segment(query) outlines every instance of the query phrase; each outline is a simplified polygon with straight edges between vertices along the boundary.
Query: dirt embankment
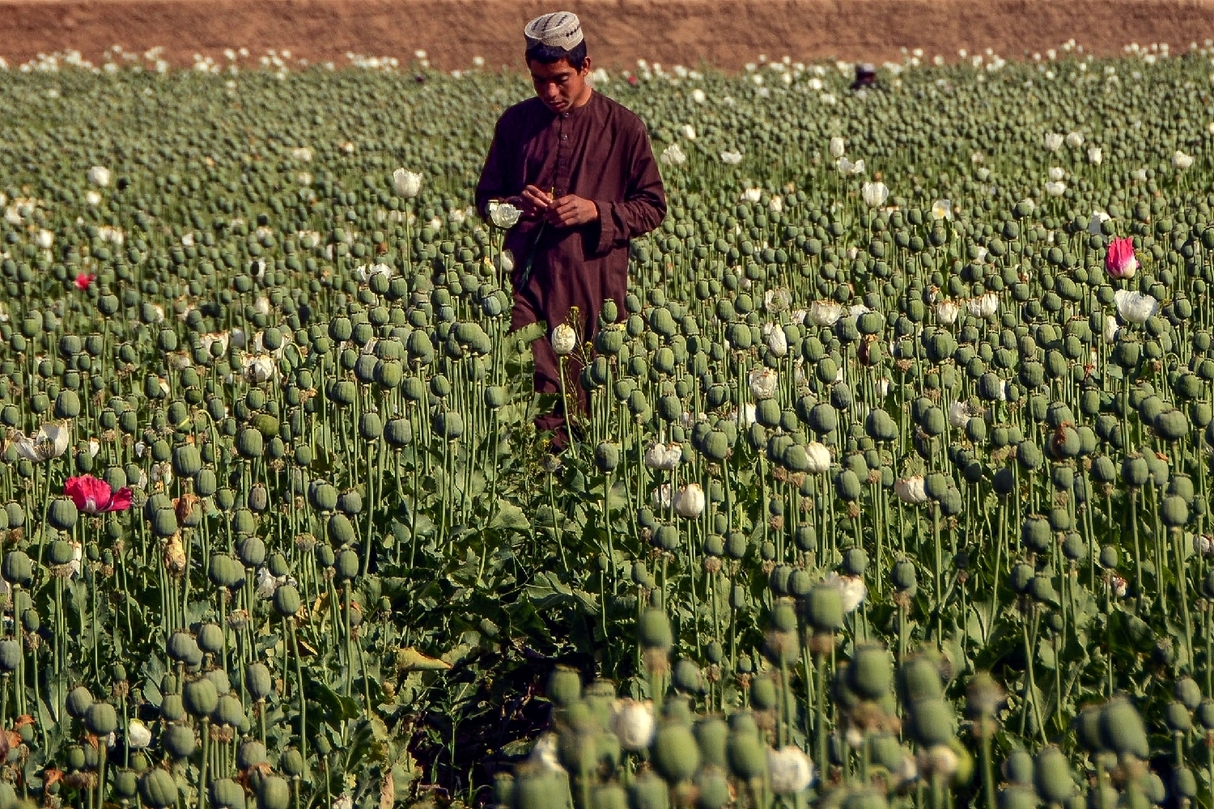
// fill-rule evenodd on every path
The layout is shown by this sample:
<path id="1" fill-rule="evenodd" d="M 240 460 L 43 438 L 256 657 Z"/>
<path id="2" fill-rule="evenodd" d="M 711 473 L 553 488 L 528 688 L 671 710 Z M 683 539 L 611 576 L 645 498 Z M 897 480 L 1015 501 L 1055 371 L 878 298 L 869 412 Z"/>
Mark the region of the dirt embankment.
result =
<path id="1" fill-rule="evenodd" d="M 0 0 L 0 55 L 13 65 L 41 54 L 72 48 L 95 60 L 110 44 L 141 51 L 159 45 L 174 64 L 189 64 L 196 53 L 218 57 L 224 49 L 246 47 L 256 57 L 269 49 L 290 50 L 292 57 L 346 64 L 347 52 L 411 60 L 414 50 L 425 49 L 434 66 L 443 69 L 467 68 L 478 55 L 491 67 L 519 64 L 522 25 L 535 14 L 561 7 L 581 14 L 597 64 L 616 68 L 632 65 L 640 58 L 667 64 L 712 65 L 733 70 L 763 53 L 774 59 L 787 55 L 798 61 L 825 57 L 878 61 L 900 58 L 903 47 L 954 58 L 961 47 L 975 54 L 989 48 L 1009 60 L 1045 50 L 1072 38 L 1097 55 L 1119 53 L 1127 43 L 1169 43 L 1174 53 L 1214 35 L 1214 0 L 546 0 L 228 0 Z"/>

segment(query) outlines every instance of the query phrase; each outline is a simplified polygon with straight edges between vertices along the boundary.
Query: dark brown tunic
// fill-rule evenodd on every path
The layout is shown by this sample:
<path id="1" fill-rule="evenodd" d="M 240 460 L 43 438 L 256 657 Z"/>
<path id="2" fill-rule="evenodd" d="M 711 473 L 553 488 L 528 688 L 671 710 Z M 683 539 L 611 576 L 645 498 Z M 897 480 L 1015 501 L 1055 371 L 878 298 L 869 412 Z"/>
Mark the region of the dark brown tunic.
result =
<path id="1" fill-rule="evenodd" d="M 627 292 L 628 240 L 657 228 L 667 211 L 664 189 L 643 122 L 622 105 L 595 92 L 585 105 L 560 114 L 550 111 L 539 98 L 532 98 L 506 110 L 501 117 L 476 191 L 476 206 L 487 218 L 489 201 L 520 195 L 527 184 L 552 192 L 555 199 L 570 193 L 597 203 L 599 220 L 577 228 L 557 228 L 534 220 L 522 220 L 506 235 L 505 246 L 514 255 L 512 330 L 545 319 L 549 331 L 565 321 L 571 307 L 578 306 L 582 340 L 592 339 L 604 299 L 613 299 L 621 306 Z M 558 365 L 548 340 L 534 341 L 536 391 L 559 392 Z M 523 285 L 522 275 L 529 253 L 532 257 L 531 277 Z M 578 368 L 570 367 L 566 381 L 576 389 Z"/>

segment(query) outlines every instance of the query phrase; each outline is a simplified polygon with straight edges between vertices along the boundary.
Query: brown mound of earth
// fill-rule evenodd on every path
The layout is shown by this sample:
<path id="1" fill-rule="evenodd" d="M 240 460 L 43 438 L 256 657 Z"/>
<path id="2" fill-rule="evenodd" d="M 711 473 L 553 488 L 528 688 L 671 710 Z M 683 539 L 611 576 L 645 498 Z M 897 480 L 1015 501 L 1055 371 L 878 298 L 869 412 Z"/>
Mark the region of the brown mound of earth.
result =
<path id="1" fill-rule="evenodd" d="M 154 0 L 12 0 L 0 3 L 0 55 L 12 64 L 45 53 L 75 48 L 94 61 L 111 44 L 138 51 L 161 45 L 168 61 L 188 65 L 196 53 L 219 58 L 224 49 L 246 47 L 255 57 L 270 49 L 289 50 L 294 58 L 347 64 L 347 52 L 411 60 L 415 49 L 425 49 L 434 67 L 445 69 L 466 68 L 478 54 L 491 67 L 520 64 L 521 26 L 536 14 L 563 6 L 581 14 L 596 63 L 611 67 L 630 66 L 638 59 L 693 66 L 704 64 L 735 69 L 761 55 L 806 60 L 828 57 L 857 61 L 899 60 L 905 47 L 956 59 L 959 48 L 976 54 L 990 48 L 1009 60 L 1040 52 L 1073 38 L 1090 53 L 1118 54 L 1127 43 L 1168 43 L 1174 52 L 1187 49 L 1191 41 L 1214 35 L 1214 0 L 729 0 L 521 0 Z"/>

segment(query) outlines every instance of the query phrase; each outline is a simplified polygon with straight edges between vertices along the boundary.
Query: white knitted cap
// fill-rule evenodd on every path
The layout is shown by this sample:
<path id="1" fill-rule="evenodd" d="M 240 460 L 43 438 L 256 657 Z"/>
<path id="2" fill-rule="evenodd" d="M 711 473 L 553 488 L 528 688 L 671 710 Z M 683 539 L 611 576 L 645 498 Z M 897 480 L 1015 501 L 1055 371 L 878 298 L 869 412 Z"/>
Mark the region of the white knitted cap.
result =
<path id="1" fill-rule="evenodd" d="M 541 44 L 551 47 L 556 47 L 571 50 L 584 40 L 581 25 L 577 16 L 571 12 L 560 11 L 542 15 L 534 19 L 525 26 L 524 31 L 527 47 L 529 49 Z"/>

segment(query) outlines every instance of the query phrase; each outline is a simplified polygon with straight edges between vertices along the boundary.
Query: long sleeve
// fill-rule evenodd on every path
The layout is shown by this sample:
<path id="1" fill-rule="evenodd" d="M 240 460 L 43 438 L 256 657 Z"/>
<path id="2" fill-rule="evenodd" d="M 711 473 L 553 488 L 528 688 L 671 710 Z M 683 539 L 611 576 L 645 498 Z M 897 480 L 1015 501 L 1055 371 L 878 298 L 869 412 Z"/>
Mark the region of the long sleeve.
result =
<path id="1" fill-rule="evenodd" d="M 503 153 L 506 151 L 504 118 L 498 122 L 492 142 L 475 191 L 475 204 L 482 217 L 488 220 L 488 204 L 490 200 L 504 198 L 519 193 L 519 189 L 511 188 L 505 169 L 506 163 Z"/>
<path id="2" fill-rule="evenodd" d="M 645 131 L 642 126 L 634 136 L 626 169 L 629 177 L 625 199 L 621 201 L 595 201 L 599 211 L 599 239 L 596 248 L 598 253 L 625 246 L 631 239 L 649 232 L 658 227 L 664 219 L 667 208 L 663 183 Z"/>

